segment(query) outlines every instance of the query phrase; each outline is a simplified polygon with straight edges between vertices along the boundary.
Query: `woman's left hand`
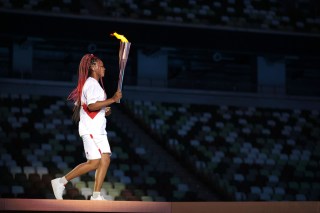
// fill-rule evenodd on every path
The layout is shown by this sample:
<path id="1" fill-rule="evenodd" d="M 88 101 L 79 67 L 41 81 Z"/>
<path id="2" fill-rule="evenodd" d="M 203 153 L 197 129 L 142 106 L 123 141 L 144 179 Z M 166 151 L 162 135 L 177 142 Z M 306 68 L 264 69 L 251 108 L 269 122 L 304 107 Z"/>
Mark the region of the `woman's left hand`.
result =
<path id="1" fill-rule="evenodd" d="M 109 116 L 111 113 L 111 107 L 106 107 L 105 116 Z"/>

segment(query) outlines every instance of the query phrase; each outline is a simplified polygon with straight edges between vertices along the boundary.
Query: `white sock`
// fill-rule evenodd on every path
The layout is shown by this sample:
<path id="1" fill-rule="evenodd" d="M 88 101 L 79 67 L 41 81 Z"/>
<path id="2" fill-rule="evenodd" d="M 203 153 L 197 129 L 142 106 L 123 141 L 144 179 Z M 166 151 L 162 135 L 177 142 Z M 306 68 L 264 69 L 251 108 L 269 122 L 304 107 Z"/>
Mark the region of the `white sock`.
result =
<path id="1" fill-rule="evenodd" d="M 58 181 L 64 185 L 66 185 L 68 182 L 65 177 L 64 175 L 63 177 Z"/>
<path id="2" fill-rule="evenodd" d="M 93 192 L 93 198 L 97 198 L 102 194 L 100 192 Z"/>

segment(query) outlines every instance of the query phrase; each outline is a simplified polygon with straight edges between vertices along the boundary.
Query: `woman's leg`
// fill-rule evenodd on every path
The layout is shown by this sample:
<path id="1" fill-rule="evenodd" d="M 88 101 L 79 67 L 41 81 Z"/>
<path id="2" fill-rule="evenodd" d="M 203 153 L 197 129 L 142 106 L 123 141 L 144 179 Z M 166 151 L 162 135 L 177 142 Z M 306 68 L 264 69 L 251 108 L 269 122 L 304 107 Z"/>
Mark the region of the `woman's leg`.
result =
<path id="1" fill-rule="evenodd" d="M 110 154 L 106 153 L 102 153 L 101 156 L 100 162 L 98 168 L 96 170 L 95 177 L 94 192 L 100 192 L 109 166 L 110 164 Z"/>
<path id="2" fill-rule="evenodd" d="M 63 199 L 63 192 L 65 188 L 64 184 L 65 185 L 69 181 L 76 177 L 77 177 L 90 171 L 94 170 L 98 168 L 100 163 L 100 159 L 95 159 L 97 160 L 88 160 L 87 162 L 80 164 L 77 166 L 71 171 L 68 174 L 61 178 L 58 178 L 51 180 L 51 182 L 54 194 L 57 200 L 58 199 Z"/>
<path id="3" fill-rule="evenodd" d="M 93 160 L 88 160 L 87 162 L 83 163 L 82 163 L 77 166 L 71 171 L 67 174 L 65 176 L 66 180 L 69 181 L 90 171 L 94 170 L 98 168 L 100 163 L 100 159 L 97 159 Z"/>

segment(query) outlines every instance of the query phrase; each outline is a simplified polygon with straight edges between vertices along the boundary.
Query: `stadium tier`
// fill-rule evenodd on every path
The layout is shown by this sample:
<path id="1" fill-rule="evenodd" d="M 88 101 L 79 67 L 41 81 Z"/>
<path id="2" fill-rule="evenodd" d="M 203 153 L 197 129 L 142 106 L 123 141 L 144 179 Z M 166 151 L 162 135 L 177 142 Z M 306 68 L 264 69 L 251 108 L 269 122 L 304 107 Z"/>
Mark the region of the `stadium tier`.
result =
<path id="1" fill-rule="evenodd" d="M 273 0 L 263 1 L 256 1 L 252 0 L 240 1 L 231 0 L 225 1 L 191 0 L 181 2 L 164 0 L 160 1 L 117 0 L 97 0 L 93 1 L 69 0 L 61 0 L 53 2 L 49 0 L 28 0 L 18 1 L 0 0 L 1 9 L 11 10 L 40 13 L 46 13 L 60 15 L 92 16 L 135 21 L 139 22 L 148 21 L 159 23 L 171 23 L 187 25 L 198 25 L 235 28 L 263 30 L 286 32 L 296 32 L 319 33 L 320 29 L 319 5 L 318 1 L 309 0 L 277 1 Z"/>
<path id="2" fill-rule="evenodd" d="M 217 199 L 242 201 L 279 200 L 318 200 L 320 195 L 319 173 L 319 135 L 319 110 L 302 110 L 225 106 L 156 102 L 135 100 L 137 101 L 126 101 L 120 110 L 149 135 L 183 167 L 192 175 L 196 175 L 200 184 L 206 185 L 212 193 L 217 195 Z M 64 174 L 78 164 L 85 160 L 81 141 L 78 136 L 77 127 L 70 119 L 71 105 L 62 98 L 30 95 L 17 95 L 1 94 L 1 132 L 1 188 L 0 196 L 4 198 L 53 198 L 50 179 Z M 186 181 L 187 177 L 179 176 L 165 159 L 165 155 L 157 156 L 149 150 L 129 128 L 122 128 L 110 118 L 107 129 L 112 150 L 111 165 L 103 186 L 103 192 L 106 198 L 110 200 L 174 201 L 204 200 L 196 189 Z M 87 199 L 92 192 L 94 173 L 90 173 L 68 182 L 63 199 Z"/>

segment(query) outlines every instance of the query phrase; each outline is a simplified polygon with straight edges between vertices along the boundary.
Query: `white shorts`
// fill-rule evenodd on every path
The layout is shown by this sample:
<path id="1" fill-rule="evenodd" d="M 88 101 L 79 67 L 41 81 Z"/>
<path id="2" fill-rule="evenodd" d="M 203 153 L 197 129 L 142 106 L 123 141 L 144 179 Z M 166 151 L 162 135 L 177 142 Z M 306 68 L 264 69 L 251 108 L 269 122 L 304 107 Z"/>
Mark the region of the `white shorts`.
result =
<path id="1" fill-rule="evenodd" d="M 90 135 L 83 135 L 82 137 L 84 148 L 85 153 L 86 157 L 88 160 L 99 159 L 101 158 L 101 154 L 104 153 L 109 153 L 111 156 L 111 151 L 107 135 L 94 135 L 88 134 Z"/>

